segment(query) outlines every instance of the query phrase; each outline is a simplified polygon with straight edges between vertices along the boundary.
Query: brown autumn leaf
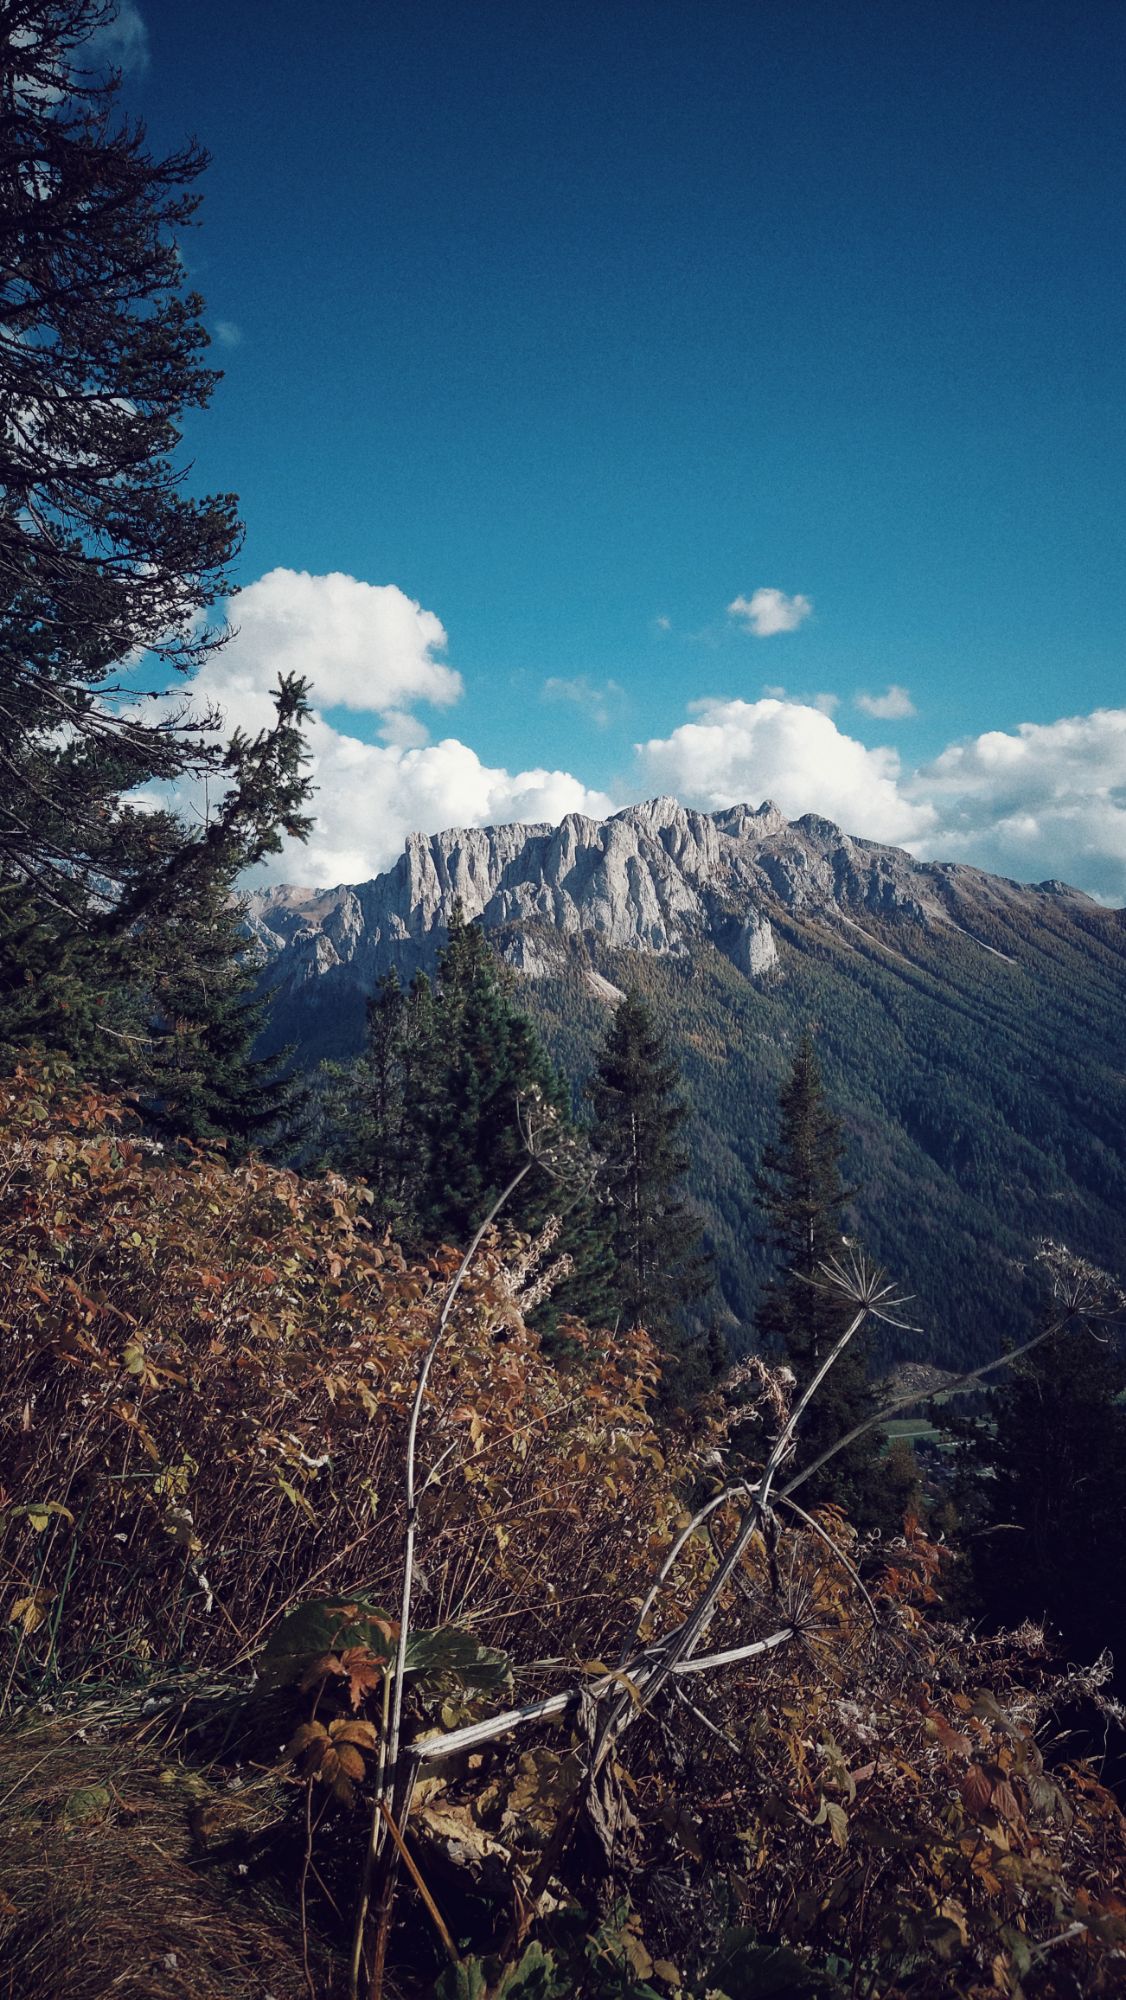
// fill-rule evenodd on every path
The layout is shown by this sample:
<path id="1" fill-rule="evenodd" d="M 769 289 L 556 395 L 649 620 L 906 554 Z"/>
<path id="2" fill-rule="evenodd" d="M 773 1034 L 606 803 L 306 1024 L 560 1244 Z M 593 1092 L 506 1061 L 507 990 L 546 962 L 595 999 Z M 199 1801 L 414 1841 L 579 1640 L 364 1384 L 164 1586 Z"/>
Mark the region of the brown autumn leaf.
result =
<path id="1" fill-rule="evenodd" d="M 1020 1807 L 1016 1796 L 1007 1780 L 1002 1779 L 992 1790 L 992 1807 L 999 1815 L 1011 1823 L 1018 1823 L 1021 1817 Z"/>
<path id="2" fill-rule="evenodd" d="M 361 1781 L 366 1771 L 362 1752 L 352 1744 L 338 1740 L 323 1752 L 321 1760 L 321 1772 L 327 1782 L 335 1784 L 341 1771 L 350 1780 Z"/>
<path id="3" fill-rule="evenodd" d="M 24 1634 L 30 1636 L 46 1622 L 55 1592 L 40 1588 L 15 1600 L 9 1612 L 9 1622 L 18 1624 Z"/>
<path id="4" fill-rule="evenodd" d="M 340 1656 L 334 1653 L 328 1652 L 320 1655 L 312 1661 L 299 1682 L 299 1691 L 308 1692 L 332 1676 L 341 1676 L 346 1672 Z"/>
<path id="5" fill-rule="evenodd" d="M 972 1818 L 978 1819 L 989 1809 L 993 1796 L 993 1787 L 987 1774 L 980 1765 L 975 1764 L 970 1767 L 962 1781 L 961 1794 L 963 1805 Z"/>
<path id="6" fill-rule="evenodd" d="M 374 1750 L 378 1741 L 378 1733 L 373 1722 L 361 1719 L 340 1719 L 332 1722 L 329 1726 L 329 1734 L 334 1744 L 355 1746 L 359 1749 Z"/>
<path id="7" fill-rule="evenodd" d="M 929 1717 L 929 1726 L 943 1749 L 951 1756 L 968 1757 L 972 1752 L 972 1744 L 970 1738 L 947 1723 L 944 1718 L 936 1714 Z"/>
<path id="8" fill-rule="evenodd" d="M 358 1709 L 368 1694 L 381 1687 L 384 1668 L 388 1661 L 388 1656 L 380 1656 L 367 1646 L 360 1645 L 345 1649 L 341 1657 L 341 1667 L 348 1680 L 350 1704 L 353 1710 Z"/>
<path id="9" fill-rule="evenodd" d="M 286 1753 L 289 1758 L 296 1759 L 314 1742 L 328 1742 L 328 1732 L 325 1726 L 318 1722 L 308 1722 L 299 1726 L 290 1740 Z"/>

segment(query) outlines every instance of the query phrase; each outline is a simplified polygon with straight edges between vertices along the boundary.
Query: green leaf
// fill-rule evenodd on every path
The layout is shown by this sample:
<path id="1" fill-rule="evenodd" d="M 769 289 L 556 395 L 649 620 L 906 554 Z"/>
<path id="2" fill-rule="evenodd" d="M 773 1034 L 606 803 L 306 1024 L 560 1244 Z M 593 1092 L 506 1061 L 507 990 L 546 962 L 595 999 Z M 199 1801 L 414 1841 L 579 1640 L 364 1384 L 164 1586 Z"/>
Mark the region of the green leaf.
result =
<path id="1" fill-rule="evenodd" d="M 561 2000 L 570 1989 L 570 1982 L 561 1985 L 557 1976 L 554 1956 L 537 1942 L 532 1942 L 527 1947 L 518 1964 L 507 1968 L 494 1990 L 496 2000 Z"/>
<path id="2" fill-rule="evenodd" d="M 360 1598 L 344 1600 L 337 1598 L 313 1600 L 298 1606 L 277 1624 L 257 1662 L 260 1685 L 266 1690 L 300 1680 L 312 1662 L 327 1653 L 342 1651 L 355 1646 L 367 1646 L 378 1658 L 389 1659 L 395 1652 L 396 1625 L 386 1612 Z"/>
<path id="3" fill-rule="evenodd" d="M 379 1660 L 393 1661 L 397 1652 L 397 1625 L 387 1612 L 359 1598 L 315 1600 L 297 1607 L 279 1622 L 258 1660 L 259 1681 L 265 1690 L 300 1680 L 314 1660 L 358 1646 L 369 1647 Z M 503 1653 L 482 1645 L 473 1635 L 453 1626 L 416 1629 L 408 1638 L 405 1671 L 425 1683 L 452 1682 L 463 1688 L 489 1692 L 509 1686 L 511 1679 L 511 1664 Z"/>
<path id="4" fill-rule="evenodd" d="M 477 1956 L 472 1956 L 447 1969 L 435 1987 L 435 2000 L 487 2000 L 488 1982 L 482 1961 Z"/>
<path id="5" fill-rule="evenodd" d="M 483 1645 L 471 1634 L 452 1625 L 432 1629 L 423 1628 L 412 1632 L 408 1638 L 405 1662 L 405 1673 L 419 1675 L 424 1681 L 450 1677 L 463 1686 L 488 1691 L 507 1687 L 511 1681 L 511 1665 L 506 1655 Z"/>
<path id="6" fill-rule="evenodd" d="M 846 1988 L 830 1974 L 813 1966 L 797 1952 L 789 1948 L 763 1945 L 750 1928 L 738 1927 L 728 1932 L 708 1970 L 708 1984 L 718 1983 L 729 2000 L 845 2000 Z"/>

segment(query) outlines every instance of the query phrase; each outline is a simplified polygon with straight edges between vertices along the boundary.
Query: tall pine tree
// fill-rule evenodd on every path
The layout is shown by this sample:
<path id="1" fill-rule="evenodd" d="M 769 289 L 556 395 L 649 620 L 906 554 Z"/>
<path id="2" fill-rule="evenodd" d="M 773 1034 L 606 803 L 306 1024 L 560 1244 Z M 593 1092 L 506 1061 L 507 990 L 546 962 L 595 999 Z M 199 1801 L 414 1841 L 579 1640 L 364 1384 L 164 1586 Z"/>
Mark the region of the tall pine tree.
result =
<path id="1" fill-rule="evenodd" d="M 1126 1514 L 1126 1370 L 1121 1334 L 1069 1329 L 1052 1337 L 1018 1363 L 991 1395 L 989 1419 L 951 1424 L 965 1469 L 958 1483 L 965 1535 L 982 1610 L 992 1627 L 1016 1626 L 1026 1617 L 1045 1621 L 1076 1660 L 1090 1662 L 1109 1646 L 1117 1667 L 1116 1692 L 1126 1694 L 1126 1552 L 1121 1531 Z"/>
<path id="2" fill-rule="evenodd" d="M 820 1265 L 841 1252 L 843 1209 L 850 1195 L 840 1175 L 844 1150 L 840 1124 L 827 1103 L 812 1036 L 804 1033 L 780 1096 L 777 1139 L 765 1148 L 756 1184 L 774 1269 L 764 1289 L 756 1318 L 756 1331 L 764 1347 L 787 1358 L 801 1392 L 849 1323 L 850 1308 L 820 1284 Z M 839 1357 L 801 1421 L 795 1469 L 814 1458 L 871 1412 L 875 1403 L 868 1380 L 869 1354 L 863 1336 L 856 1336 Z M 840 1453 L 809 1484 L 814 1500 L 838 1502 L 861 1527 L 878 1518 L 879 1441 L 869 1434 Z"/>
<path id="3" fill-rule="evenodd" d="M 613 1220 L 614 1284 L 619 1314 L 627 1327 L 643 1326 L 667 1346 L 683 1347 L 686 1306 L 703 1300 L 712 1283 L 710 1261 L 700 1250 L 703 1223 L 681 1196 L 680 1185 L 689 1163 L 680 1138 L 689 1113 L 680 1089 L 680 1076 L 654 1018 L 635 990 L 620 1001 L 598 1057 L 588 1092 L 593 1111 L 591 1141 L 602 1170 Z"/>
<path id="4" fill-rule="evenodd" d="M 6 416 L 0 448 L 0 706 L 0 1057 L 30 1045 L 68 1054 L 92 1078 L 136 1087 L 181 1130 L 246 1138 L 267 1129 L 280 1103 L 276 1077 L 255 1067 L 251 1047 L 256 1025 L 237 921 L 227 904 L 238 874 L 304 828 L 303 684 L 294 676 L 279 683 L 275 726 L 224 742 L 220 716 L 151 701 L 130 676 L 133 662 L 187 676 L 230 636 L 209 622 L 210 606 L 230 591 L 230 566 L 243 536 L 234 495 L 193 496 L 178 458 L 185 416 L 207 406 L 219 374 L 207 365 L 203 299 L 186 288 L 182 236 L 194 218 L 206 156 L 194 142 L 164 158 L 149 152 L 143 128 L 119 113 L 120 74 L 99 75 L 99 35 L 114 14 L 110 0 L 0 0 L 0 391 Z M 189 827 L 170 810 L 152 810 L 153 787 L 210 774 L 221 799 L 203 827 Z"/>
<path id="5" fill-rule="evenodd" d="M 334 1162 L 366 1176 L 376 1194 L 376 1215 L 404 1242 L 415 1247 L 464 1242 L 528 1157 L 520 1118 L 536 1099 L 552 1111 L 572 1169 L 560 1183 L 538 1168 L 526 1176 L 510 1201 L 505 1219 L 527 1233 L 537 1231 L 552 1212 L 563 1217 L 557 1253 L 572 1259 L 572 1274 L 557 1286 L 541 1322 L 547 1327 L 568 1312 L 602 1325 L 613 1313 L 607 1219 L 575 1166 L 586 1146 L 570 1115 L 569 1092 L 531 1025 L 514 1004 L 506 976 L 478 923 L 466 923 L 460 905 L 454 906 L 434 985 L 420 974 L 405 994 L 395 971 L 383 977 L 368 1006 L 368 1046 L 359 1063 L 330 1082 L 328 1154 Z"/>

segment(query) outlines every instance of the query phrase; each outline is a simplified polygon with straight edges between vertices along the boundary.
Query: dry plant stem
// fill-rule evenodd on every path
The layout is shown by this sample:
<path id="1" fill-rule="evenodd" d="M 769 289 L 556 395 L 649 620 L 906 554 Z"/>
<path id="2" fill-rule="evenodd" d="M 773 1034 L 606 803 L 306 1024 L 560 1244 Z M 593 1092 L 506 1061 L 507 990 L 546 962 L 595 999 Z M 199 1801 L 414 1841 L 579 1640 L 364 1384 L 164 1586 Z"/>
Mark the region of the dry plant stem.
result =
<path id="1" fill-rule="evenodd" d="M 310 1964 L 307 1912 L 307 1882 L 311 1864 L 313 1839 L 312 1808 L 313 1779 L 310 1775 L 306 1782 L 305 1816 L 305 1844 L 299 1890 L 299 1903 L 304 1976 L 311 2000 L 317 2000 Z"/>
<path id="2" fill-rule="evenodd" d="M 407 1652 L 410 1629 L 418 1517 L 417 1456 L 418 1431 L 431 1370 L 447 1329 L 457 1295 L 487 1232 L 535 1162 L 529 1157 L 504 1188 L 473 1235 L 443 1301 L 433 1335 L 420 1363 L 410 1415 L 405 1462 L 406 1532 L 398 1641 L 389 1677 L 390 1715 L 385 1734 L 386 1751 L 378 1774 L 371 1830 L 353 1942 L 350 1995 L 355 2000 L 374 1867 L 383 1849 L 388 1815 L 387 1791 L 390 1784 L 400 1826 L 405 1825 L 410 1786 L 403 1787 L 399 1768 Z M 372 2000 L 377 2000 L 383 1985 L 383 1968 L 396 1869 L 396 1852 L 390 1851 L 381 1898 L 380 1921 L 371 1986 Z"/>
<path id="3" fill-rule="evenodd" d="M 726 1488 L 703 1505 L 679 1533 L 670 1548 L 636 1618 L 632 1631 L 622 1650 L 620 1664 L 624 1667 L 634 1644 L 638 1641 L 645 1623 L 654 1608 L 659 1594 L 686 1544 L 716 1510 L 741 1494 L 750 1500 L 757 1489 L 744 1482 L 738 1482 Z"/>
<path id="4" fill-rule="evenodd" d="M 429 1889 L 388 1808 L 384 1804 L 382 1811 L 391 1838 L 425 1904 L 449 1957 L 455 1965 L 458 1961 L 458 1955 L 454 1942 Z"/>
<path id="5" fill-rule="evenodd" d="M 852 1428 L 791 1479 L 780 1492 L 780 1497 L 787 1498 L 843 1449 L 871 1430 L 881 1426 L 897 1413 L 958 1392 L 998 1369 L 1008 1366 L 1065 1328 L 1073 1316 L 1069 1314 L 1054 1321 L 1041 1332 L 1019 1347 L 928 1392 L 905 1394 L 884 1405 L 881 1410 Z"/>
<path id="6" fill-rule="evenodd" d="M 731 1751 L 738 1755 L 741 1748 L 732 1737 L 715 1723 L 707 1714 L 692 1701 L 678 1683 L 674 1683 L 674 1689 L 680 1701 L 699 1722 Z"/>
<path id="7" fill-rule="evenodd" d="M 639 1706 L 632 1694 L 616 1702 L 603 1724 L 594 1747 L 591 1770 L 594 1777 L 643 1706 L 649 1705 L 678 1665 L 689 1660 L 704 1637 L 716 1612 L 721 1594 L 737 1568 L 756 1530 L 770 1519 L 769 1496 L 771 1483 L 803 1413 L 820 1385 L 867 1317 L 867 1305 L 860 1308 L 810 1381 L 775 1442 L 760 1481 L 749 1492 L 748 1502 L 728 1552 L 719 1564 L 693 1611 L 676 1632 L 668 1635 L 660 1658 L 637 1678 L 643 1699 Z M 735 1649 L 731 1655 L 713 1656 L 712 1664 L 726 1663 L 729 1657 L 749 1657 L 743 1649 Z M 793 1637 L 792 1628 L 785 1628 L 785 1638 Z M 782 1643 L 778 1637 L 769 1643 Z"/>
<path id="8" fill-rule="evenodd" d="M 771 1485 L 775 1474 L 792 1440 L 801 1417 L 840 1355 L 859 1330 L 867 1316 L 867 1305 L 861 1307 L 810 1380 L 791 1413 L 772 1449 L 758 1488 L 758 1503 L 763 1510 L 769 1503 Z"/>
<path id="9" fill-rule="evenodd" d="M 444 1299 L 433 1336 L 420 1364 L 408 1430 L 405 1470 L 407 1516 L 399 1638 L 391 1671 L 392 1693 L 387 1763 L 393 1781 L 400 1743 L 406 1655 L 409 1636 L 419 1497 L 416 1484 L 417 1436 L 430 1373 L 449 1322 L 456 1297 L 486 1233 L 535 1162 L 529 1158 L 503 1190 L 475 1232 Z"/>
<path id="10" fill-rule="evenodd" d="M 349 1978 L 349 2000 L 357 2000 L 362 1964 L 365 1931 L 370 1907 L 373 1873 L 379 1850 L 378 1834 L 381 1823 L 381 1808 L 383 1803 L 387 1762 L 387 1744 L 391 1691 L 390 1678 L 385 1675 L 383 1681 L 383 1707 L 376 1786 L 377 1805 L 373 1813 L 365 1855 L 353 1933 Z"/>
<path id="11" fill-rule="evenodd" d="M 874 1624 L 879 1624 L 879 1616 L 875 1605 L 856 1567 L 842 1549 L 832 1539 L 820 1524 L 797 1503 L 783 1494 L 777 1495 L 825 1545 L 844 1569 L 863 1598 Z"/>
<path id="12" fill-rule="evenodd" d="M 651 1653 L 604 1677 L 426 1740 L 410 1749 L 411 1762 L 417 1768 L 478 1747 L 531 1723 L 560 1717 L 579 1704 L 584 1695 L 598 1701 L 620 1686 L 622 1670 L 628 1672 L 631 1679 L 643 1686 L 648 1670 L 655 1664 Z M 740 1663 L 774 1649 L 794 1636 L 793 1628 L 788 1626 L 773 1634 L 720 1653 L 674 1662 L 668 1672 L 674 1678 Z"/>
<path id="13" fill-rule="evenodd" d="M 762 1639 L 709 1655 L 680 1659 L 669 1668 L 669 1673 L 676 1677 L 737 1664 L 775 1649 L 796 1637 L 795 1627 L 786 1626 Z"/>

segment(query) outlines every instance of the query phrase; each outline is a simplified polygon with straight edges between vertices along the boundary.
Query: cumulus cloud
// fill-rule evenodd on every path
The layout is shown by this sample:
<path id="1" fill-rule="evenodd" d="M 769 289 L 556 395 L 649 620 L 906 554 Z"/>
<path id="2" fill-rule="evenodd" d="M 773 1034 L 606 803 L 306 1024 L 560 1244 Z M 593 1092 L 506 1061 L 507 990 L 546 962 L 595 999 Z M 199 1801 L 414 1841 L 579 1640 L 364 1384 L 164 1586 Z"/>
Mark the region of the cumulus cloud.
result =
<path id="1" fill-rule="evenodd" d="M 691 719 L 663 739 L 652 739 L 636 747 L 642 771 L 653 790 L 674 792 L 690 803 L 711 811 L 745 801 L 757 804 L 769 796 L 792 818 L 813 810 L 837 821 L 849 831 L 899 844 L 920 840 L 931 828 L 935 815 L 927 803 L 904 795 L 898 756 L 890 747 L 870 748 L 842 732 L 824 710 L 808 703 L 766 697 L 758 701 L 708 699 L 691 704 Z"/>
<path id="2" fill-rule="evenodd" d="M 763 696 L 769 698 L 787 702 L 793 705 L 813 707 L 828 715 L 832 715 L 840 705 L 840 698 L 835 692 L 823 691 L 809 695 L 792 694 L 781 684 L 764 684 L 761 690 Z"/>
<path id="3" fill-rule="evenodd" d="M 146 69 L 149 59 L 149 42 L 146 24 L 133 0 L 120 0 L 114 12 L 89 38 L 86 53 L 99 63 L 126 73 L 137 73 Z"/>
<path id="4" fill-rule="evenodd" d="M 215 321 L 214 331 L 216 339 L 221 346 L 228 349 L 235 348 L 241 344 L 243 337 L 241 328 L 234 322 L 224 319 Z"/>
<path id="5" fill-rule="evenodd" d="M 907 689 L 899 684 L 890 684 L 881 695 L 862 691 L 855 695 L 855 706 L 871 717 L 882 720 L 894 720 L 905 719 L 916 715 L 917 711 Z"/>
<path id="6" fill-rule="evenodd" d="M 462 676 L 436 656 L 445 651 L 448 637 L 440 620 L 394 585 L 373 585 L 339 572 L 320 575 L 278 567 L 244 589 L 231 608 L 236 635 L 206 668 L 200 687 L 227 709 L 237 710 L 240 703 L 260 704 L 280 673 L 297 672 L 311 680 L 313 702 L 319 710 L 335 707 L 376 715 L 396 714 L 420 702 L 449 707 L 463 692 Z"/>
<path id="7" fill-rule="evenodd" d="M 911 771 L 890 746 L 869 747 L 847 733 L 814 704 L 770 696 L 756 702 L 715 698 L 692 704 L 691 718 L 668 736 L 637 745 L 641 784 L 647 789 L 672 792 L 706 810 L 772 797 L 791 818 L 812 810 L 835 820 L 849 833 L 906 847 L 921 858 L 956 859 L 1026 882 L 1058 877 L 1113 905 L 1126 902 L 1126 709 L 1106 709 L 1045 724 L 1023 723 L 1010 732 L 992 731 L 950 746 L 930 762 Z"/>
<path id="8" fill-rule="evenodd" d="M 540 696 L 544 701 L 569 703 L 577 707 L 599 727 L 606 728 L 621 713 L 625 700 L 624 690 L 612 677 L 600 684 L 592 683 L 586 675 L 580 675 L 572 678 L 550 677 L 544 681 Z"/>
<path id="9" fill-rule="evenodd" d="M 913 775 L 908 788 L 912 797 L 930 803 L 936 823 L 919 848 L 933 858 L 959 858 L 1021 880 L 1062 878 L 1113 904 L 1126 902 L 1126 709 L 1104 709 L 1043 724 L 1023 723 L 1010 732 L 991 731 L 951 746 Z"/>
<path id="10" fill-rule="evenodd" d="M 372 585 L 340 573 L 322 575 L 277 568 L 246 588 L 231 607 L 236 630 L 226 646 L 205 662 L 192 687 L 196 707 L 220 710 L 227 734 L 238 726 L 254 734 L 273 720 L 270 691 L 281 672 L 299 672 L 311 682 L 310 773 L 317 790 L 309 808 L 315 823 L 307 844 L 290 843 L 258 871 L 255 880 L 290 880 L 319 887 L 365 880 L 395 861 L 409 832 L 527 819 L 556 822 L 573 810 L 601 817 L 613 809 L 612 799 L 564 771 L 538 767 L 516 772 L 484 764 L 473 749 L 453 736 L 431 745 L 425 723 L 413 711 L 417 705 L 450 706 L 462 693 L 461 675 L 436 656 L 445 651 L 448 637 L 440 620 L 393 585 Z M 350 711 L 372 717 L 382 742 L 368 742 L 327 720 L 325 709 Z M 201 799 L 180 786 L 174 801 L 188 815 L 201 811 Z"/>
<path id="11" fill-rule="evenodd" d="M 318 788 L 312 807 L 316 826 L 304 847 L 293 844 L 258 873 L 257 880 L 294 881 L 319 887 L 365 880 L 394 863 L 411 831 L 432 832 L 459 825 L 476 826 L 517 821 L 557 822 L 572 810 L 601 818 L 614 809 L 607 794 L 589 789 L 570 773 L 538 767 L 517 772 L 486 765 L 472 748 L 454 737 L 420 747 L 365 743 L 316 718 L 309 733 L 313 775 Z"/>
<path id="12" fill-rule="evenodd" d="M 193 687 L 199 706 L 217 705 L 228 727 L 256 731 L 272 720 L 270 693 L 280 671 L 298 671 L 312 681 L 313 834 L 307 846 L 291 844 L 261 876 L 321 886 L 366 879 L 394 861 L 410 831 L 521 820 L 556 822 L 571 810 L 603 818 L 615 801 L 570 772 L 538 766 L 518 771 L 486 764 L 472 747 L 451 734 L 432 744 L 420 708 L 447 708 L 462 695 L 461 677 L 444 659 L 448 639 L 440 619 L 394 586 L 277 568 L 248 587 L 231 607 L 238 629 L 228 645 L 205 663 Z M 630 796 L 669 791 L 706 811 L 772 797 L 791 818 L 812 810 L 833 819 L 850 833 L 907 847 L 921 857 L 958 859 L 1026 881 L 1058 876 L 1111 903 L 1126 903 L 1126 707 L 989 732 L 955 743 L 918 769 L 905 769 L 894 747 L 867 745 L 841 728 L 818 698 L 794 697 L 777 688 L 757 701 L 714 697 L 691 704 L 687 718 L 667 736 L 638 744 Z M 582 676 L 545 686 L 547 699 L 595 703 L 622 693 L 612 681 L 593 688 Z M 365 716 L 372 743 L 349 731 L 340 711 Z M 199 812 L 202 801 L 181 789 L 176 800 L 186 812 Z"/>
<path id="13" fill-rule="evenodd" d="M 762 586 L 755 589 L 750 598 L 740 594 L 728 605 L 728 613 L 757 637 L 763 638 L 795 630 L 812 614 L 812 600 L 801 594 L 789 596 L 780 589 Z"/>

